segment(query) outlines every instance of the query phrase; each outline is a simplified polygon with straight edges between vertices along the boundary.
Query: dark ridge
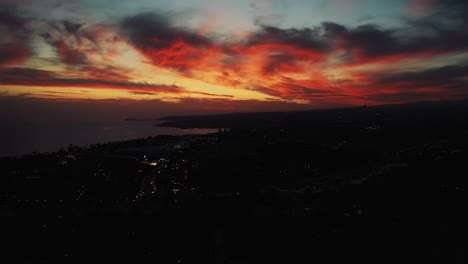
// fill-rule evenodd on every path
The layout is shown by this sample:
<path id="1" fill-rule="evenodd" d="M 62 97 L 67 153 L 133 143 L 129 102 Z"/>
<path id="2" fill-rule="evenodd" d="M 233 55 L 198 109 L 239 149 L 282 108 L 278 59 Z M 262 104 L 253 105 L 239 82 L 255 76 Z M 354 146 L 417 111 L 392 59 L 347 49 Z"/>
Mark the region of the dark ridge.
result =
<path id="1" fill-rule="evenodd" d="M 311 127 L 327 125 L 333 126 L 348 125 L 353 124 L 360 125 L 371 122 L 395 123 L 396 122 L 408 125 L 412 123 L 427 120 L 433 122 L 462 121 L 467 120 L 468 114 L 468 100 L 461 101 L 419 102 L 414 103 L 372 106 L 364 106 L 348 108 L 327 109 L 304 111 L 278 112 L 257 112 L 235 113 L 212 115 L 186 116 L 172 116 L 164 117 L 158 120 L 165 121 L 157 126 L 182 128 L 186 129 L 191 128 L 260 128 L 283 127 Z"/>
<path id="2" fill-rule="evenodd" d="M 125 119 L 125 121 L 157 121 L 160 119 L 152 118 L 129 118 Z"/>

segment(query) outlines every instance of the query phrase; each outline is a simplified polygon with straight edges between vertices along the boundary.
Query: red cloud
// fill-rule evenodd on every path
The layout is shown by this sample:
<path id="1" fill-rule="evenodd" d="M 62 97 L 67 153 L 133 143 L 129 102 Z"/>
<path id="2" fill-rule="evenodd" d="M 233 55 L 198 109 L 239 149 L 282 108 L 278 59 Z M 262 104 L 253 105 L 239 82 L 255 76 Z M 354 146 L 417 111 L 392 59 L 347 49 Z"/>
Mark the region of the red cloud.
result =
<path id="1" fill-rule="evenodd" d="M 433 11 L 434 8 L 438 1 L 436 0 L 412 0 L 408 3 L 407 7 L 409 11 L 413 14 L 418 15 L 424 15 L 428 14 Z"/>
<path id="2" fill-rule="evenodd" d="M 249 67 L 252 63 L 261 75 L 265 76 L 269 76 L 277 74 L 292 73 L 300 72 L 304 70 L 300 65 L 301 62 L 312 63 L 317 61 L 325 56 L 325 54 L 315 50 L 306 49 L 289 44 L 267 43 L 249 46 L 239 45 L 229 47 L 230 54 L 238 58 L 235 62 L 237 63 L 236 67 L 240 68 Z"/>
<path id="3" fill-rule="evenodd" d="M 86 61 L 86 55 L 79 50 L 69 46 L 63 41 L 57 41 L 55 44 L 56 50 L 57 48 L 57 53 L 61 62 L 67 64 L 84 64 Z"/>
<path id="4" fill-rule="evenodd" d="M 0 67 L 2 66 L 14 64 L 19 64 L 25 61 L 29 56 L 29 52 L 27 48 L 21 43 L 9 43 L 7 44 L 0 44 Z"/>
<path id="5" fill-rule="evenodd" d="M 30 35 L 26 27 L 28 20 L 20 16 L 16 12 L 16 10 L 0 5 L 0 67 L 10 64 L 18 64 L 25 61 L 30 55 L 28 47 L 28 43 L 30 40 Z"/>
<path id="6" fill-rule="evenodd" d="M 196 47 L 187 42 L 182 39 L 179 39 L 172 43 L 165 45 L 164 48 L 152 48 L 150 45 L 145 48 L 139 48 L 140 52 L 145 56 L 151 59 L 152 63 L 158 66 L 170 68 L 183 72 L 195 69 L 203 68 L 203 70 L 207 70 L 207 67 L 218 66 L 216 65 L 210 65 L 209 62 L 213 57 L 220 57 L 220 49 L 214 45 L 206 47 Z M 153 38 L 148 43 L 155 43 Z M 213 60 L 216 64 L 216 60 Z"/>

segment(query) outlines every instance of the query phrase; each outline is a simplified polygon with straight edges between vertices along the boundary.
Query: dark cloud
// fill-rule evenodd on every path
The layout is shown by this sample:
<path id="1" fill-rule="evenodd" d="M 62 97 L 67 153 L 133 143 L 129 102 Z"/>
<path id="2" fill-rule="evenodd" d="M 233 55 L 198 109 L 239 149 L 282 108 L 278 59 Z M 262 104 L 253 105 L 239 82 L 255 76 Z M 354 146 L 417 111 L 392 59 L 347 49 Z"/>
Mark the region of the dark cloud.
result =
<path id="1" fill-rule="evenodd" d="M 307 49 L 312 49 L 318 51 L 325 51 L 329 49 L 329 45 L 321 36 L 319 28 L 308 28 L 298 29 L 294 28 L 286 29 L 282 29 L 277 27 L 269 26 L 262 26 L 260 31 L 257 32 L 250 37 L 247 43 L 247 46 L 251 46 L 265 44 L 284 44 L 302 48 Z"/>
<path id="2" fill-rule="evenodd" d="M 191 45 L 199 47 L 210 45 L 212 43 L 209 39 L 198 34 L 188 31 L 190 30 L 175 27 L 171 22 L 169 16 L 166 16 L 155 13 L 147 13 L 125 18 L 121 24 L 124 34 L 128 36 L 132 43 L 138 47 L 144 49 L 148 48 L 155 49 L 160 49 L 170 47 L 175 41 L 182 41 Z"/>
<path id="3" fill-rule="evenodd" d="M 421 71 L 407 72 L 392 74 L 378 78 L 376 79 L 379 84 L 406 83 L 410 83 L 414 86 L 426 86 L 441 85 L 449 83 L 451 81 L 456 80 L 460 78 L 468 78 L 468 65 L 451 65 L 442 67 L 429 69 Z M 468 84 L 468 80 L 465 80 L 466 84 Z M 467 87 L 467 93 L 468 91 L 468 85 Z"/>
<path id="4" fill-rule="evenodd" d="M 83 26 L 84 24 L 79 23 L 75 23 L 70 21 L 64 20 L 66 21 L 62 21 L 62 23 L 66 31 L 71 34 L 75 34 L 79 32 L 79 31 Z"/>
<path id="5" fill-rule="evenodd" d="M 357 50 L 362 53 L 366 57 L 377 57 L 382 56 L 404 52 L 412 52 L 401 46 L 398 40 L 395 36 L 395 30 L 386 30 L 380 29 L 375 26 L 371 25 L 363 25 L 345 32 L 341 36 L 345 42 L 345 47 L 351 50 Z"/>
<path id="6" fill-rule="evenodd" d="M 53 45 L 57 51 L 58 56 L 61 62 L 66 64 L 75 65 L 81 65 L 86 64 L 87 60 L 86 54 L 78 49 L 72 47 L 68 45 L 63 41 L 57 41 L 53 43 Z"/>
<path id="7" fill-rule="evenodd" d="M 110 65 L 100 67 L 91 65 L 88 65 L 84 67 L 83 66 L 82 70 L 87 73 L 89 77 L 97 79 L 101 79 L 119 81 L 127 81 L 131 79 L 129 76 L 127 76 L 128 71 L 114 66 L 108 66 Z"/>
<path id="8" fill-rule="evenodd" d="M 2 80 L 2 84 L 18 84 L 31 83 L 31 80 L 37 82 L 44 82 L 52 78 L 54 75 L 52 72 L 48 71 L 34 69 L 28 68 L 9 68 L 0 70 L 0 79 Z"/>
<path id="9" fill-rule="evenodd" d="M 381 103 L 395 103 L 426 100 L 453 99 L 468 98 L 468 65 L 452 65 L 411 72 L 403 72 L 391 74 L 383 74 L 372 77 L 372 86 L 379 87 L 384 87 L 392 93 L 378 93 L 371 94 L 366 98 Z"/>
<path id="10" fill-rule="evenodd" d="M 348 31 L 348 29 L 344 26 L 336 23 L 330 22 L 322 22 L 321 25 L 322 28 L 328 38 L 336 38 L 337 36 L 341 36 L 346 34 Z"/>
<path id="11" fill-rule="evenodd" d="M 257 64 L 260 74 L 266 77 L 278 74 L 293 73 L 303 71 L 302 61 L 307 63 L 320 61 L 329 51 L 332 51 L 331 39 L 323 34 L 321 28 L 303 28 L 299 29 L 293 28 L 284 29 L 272 26 L 261 26 L 259 30 L 254 33 L 240 43 L 226 45 L 223 51 L 230 56 L 230 61 L 224 64 L 227 67 L 237 67 L 241 69 L 243 64 L 249 64 L 253 62 L 248 61 L 249 56 L 255 57 L 261 54 L 263 56 L 263 60 Z"/>
<path id="12" fill-rule="evenodd" d="M 223 65 L 228 68 L 239 67 L 244 63 L 251 63 L 243 59 L 245 55 L 252 55 L 259 52 L 267 53 L 268 59 L 261 67 L 262 74 L 269 75 L 284 71 L 297 71 L 296 62 L 310 60 L 331 49 L 327 39 L 320 35 L 320 28 L 288 29 L 282 29 L 277 27 L 262 25 L 259 30 L 240 43 L 220 43 L 210 38 L 184 28 L 175 27 L 171 21 L 171 16 L 152 13 L 145 13 L 124 19 L 120 25 L 124 34 L 131 43 L 146 56 L 151 59 L 154 64 L 184 72 L 188 72 L 192 69 L 197 68 L 200 61 L 220 54 L 219 59 L 213 64 Z M 228 56 L 221 56 L 223 54 Z"/>
<path id="13" fill-rule="evenodd" d="M 262 86 L 257 86 L 253 87 L 253 90 L 272 96 L 278 97 L 284 99 L 288 99 L 288 100 L 297 98 L 306 99 L 313 99 L 322 97 L 341 96 L 345 95 L 333 93 L 329 90 L 309 87 L 293 83 L 293 80 L 288 81 L 284 80 L 286 81 L 275 84 L 270 87 Z"/>
<path id="14" fill-rule="evenodd" d="M 96 37 L 94 36 L 93 32 L 89 31 L 84 23 L 79 23 L 67 20 L 60 21 L 48 22 L 49 27 L 57 34 L 56 38 L 68 39 L 72 37 L 76 43 L 80 44 L 86 40 L 89 41 L 95 45 L 97 45 Z M 50 33 L 46 33 L 42 35 L 46 40 L 53 37 Z"/>
<path id="15" fill-rule="evenodd" d="M 299 95 L 310 96 L 308 95 L 326 94 L 331 92 L 329 90 L 313 88 L 301 85 L 289 83 L 285 83 L 278 84 L 286 89 L 288 93 L 288 95 L 292 96 Z"/>
<path id="16" fill-rule="evenodd" d="M 4 85 L 20 85 L 39 86 L 62 87 L 77 87 L 100 88 L 109 88 L 136 91 L 148 91 L 154 93 L 180 93 L 185 91 L 184 88 L 174 85 L 166 85 L 142 83 L 114 81 L 109 80 L 86 78 L 65 78 L 56 76 L 53 72 L 28 68 L 8 68 L 0 71 L 0 79 Z"/>
<path id="17" fill-rule="evenodd" d="M 25 46 L 21 43 L 9 43 L 7 44 L 0 44 L 0 66 L 10 64 L 21 62 L 28 58 L 29 56 L 29 51 L 26 46 Z M 1 79 L 0 82 L 1 84 Z"/>
<path id="18" fill-rule="evenodd" d="M 296 62 L 299 60 L 293 56 L 290 56 L 286 54 L 273 54 L 268 56 L 269 60 L 269 62 L 263 67 L 262 72 L 265 75 L 270 75 L 284 72 L 285 68 L 289 68 L 294 69 L 296 66 Z"/>
<path id="19" fill-rule="evenodd" d="M 448 15 L 449 16 L 453 18 L 459 19 L 462 24 L 461 25 L 465 30 L 465 34 L 468 30 L 466 27 L 468 26 L 468 1 L 464 0 L 440 0 L 440 4 L 442 7 L 442 11 L 439 12 L 440 16 Z"/>
<path id="20" fill-rule="evenodd" d="M 195 92 L 191 91 L 190 94 L 204 95 L 206 96 L 215 97 L 230 98 L 234 98 L 234 96 L 232 95 L 217 94 L 202 92 Z"/>
<path id="21" fill-rule="evenodd" d="M 125 18 L 120 25 L 122 33 L 127 39 L 131 43 L 143 54 L 152 60 L 153 64 L 173 69 L 188 74 L 191 69 L 197 66 L 200 61 L 212 54 L 211 48 L 218 48 L 211 39 L 191 31 L 187 29 L 174 26 L 169 15 L 164 15 L 153 13 L 147 13 Z"/>
<path id="22" fill-rule="evenodd" d="M 7 30 L 2 32 L 2 33 L 7 35 L 0 35 L 0 38 L 8 40 L 0 44 L 0 67 L 9 64 L 15 64 L 21 62 L 25 60 L 29 57 L 31 53 L 29 47 L 30 36 L 29 32 L 26 27 L 28 20 L 18 15 L 15 10 L 10 8 L 6 7 L 0 5 L 0 28 L 4 27 Z"/>
<path id="23" fill-rule="evenodd" d="M 406 28 L 400 29 L 382 29 L 374 25 L 365 25 L 352 29 L 347 30 L 341 29 L 341 32 L 332 31 L 334 36 L 340 39 L 344 48 L 348 50 L 354 54 L 356 60 L 364 60 L 388 56 L 409 56 L 427 53 L 431 55 L 434 54 L 440 54 L 468 50 L 468 33 L 461 28 L 441 29 L 434 28 L 434 23 L 421 23 L 416 27 L 408 30 L 421 32 L 428 31 L 433 32 L 424 36 L 405 36 Z"/>
<path id="24" fill-rule="evenodd" d="M 6 7 L 0 5 L 0 25 L 2 25 L 8 28 L 8 30 L 12 31 L 16 31 L 24 29 L 26 25 L 27 21 L 26 19 L 17 15 L 15 11 L 10 8 Z"/>
<path id="25" fill-rule="evenodd" d="M 99 50 L 99 46 L 94 32 L 86 29 L 84 24 L 66 20 L 54 21 L 48 23 L 47 32 L 42 33 L 41 35 L 47 43 L 56 49 L 58 57 L 61 63 L 72 65 L 84 65 L 88 63 L 87 58 L 87 52 L 91 52 Z"/>
<path id="26" fill-rule="evenodd" d="M 398 53 L 411 55 L 416 54 L 426 53 L 430 55 L 431 53 L 438 54 L 468 51 L 468 32 L 466 25 L 468 14 L 466 13 L 468 9 L 468 1 L 462 0 L 438 0 L 433 2 L 434 11 L 430 15 L 415 19 L 409 20 L 405 26 L 385 33 L 392 35 L 388 42 L 396 46 L 395 47 L 385 44 L 386 49 L 381 51 L 383 55 Z M 382 30 L 375 29 L 374 34 L 380 34 Z M 371 35 L 370 43 L 373 36 Z"/>
<path id="27" fill-rule="evenodd" d="M 210 97 L 221 98 L 234 98 L 234 96 L 230 95 L 215 94 L 211 93 L 199 92 L 191 91 L 187 91 L 186 94 L 195 95 L 202 95 Z M 156 92 L 146 91 L 135 91 L 131 93 L 133 94 L 140 95 L 154 95 L 158 93 L 156 90 Z M 174 98 L 173 99 L 177 100 L 180 98 Z"/>
<path id="28" fill-rule="evenodd" d="M 325 36 L 343 49 L 350 52 L 353 56 L 355 62 L 366 61 L 391 56 L 405 58 L 413 56 L 444 54 L 447 53 L 468 51 L 468 30 L 466 26 L 467 19 L 468 1 L 462 0 L 438 0 L 433 3 L 434 12 L 427 16 L 404 20 L 405 24 L 401 27 L 397 28 L 384 28 L 378 25 L 370 24 L 366 24 L 353 28 L 346 27 L 332 22 L 324 22 L 321 26 Z"/>
<path id="29" fill-rule="evenodd" d="M 467 17 L 466 11 L 468 6 L 466 1 L 452 0 L 445 0 L 440 3 L 441 7 L 437 13 L 431 16 L 410 20 L 403 26 L 399 28 L 384 28 L 378 25 L 366 24 L 352 28 L 332 22 L 323 22 L 319 27 L 296 29 L 283 29 L 271 26 L 263 26 L 247 40 L 247 46 L 266 44 L 284 44 L 299 48 L 325 53 L 340 48 L 349 53 L 353 61 L 357 63 L 391 56 L 395 59 L 421 55 L 429 55 L 468 51 L 468 31 L 460 21 L 466 21 Z M 290 58 L 281 57 L 285 63 L 292 63 Z M 267 72 L 275 67 L 265 68 Z M 301 58 L 292 58 L 293 61 Z"/>
<path id="30" fill-rule="evenodd" d="M 441 98 L 446 98 L 451 96 L 456 100 L 456 96 L 463 97 L 467 97 L 468 93 L 468 65 L 452 65 L 419 71 L 398 73 L 379 76 L 374 76 L 373 84 L 374 86 L 390 88 L 397 94 L 419 93 L 424 94 L 429 90 L 434 91 L 438 95 L 431 94 L 431 96 L 438 96 Z M 407 97 L 408 101 L 412 101 L 412 97 Z"/>
<path id="31" fill-rule="evenodd" d="M 367 100 L 368 99 L 374 102 L 381 103 L 400 103 L 409 102 L 426 101 L 430 100 L 430 101 L 442 99 L 449 99 L 446 94 L 442 95 L 439 93 L 434 93 L 418 91 L 403 91 L 405 92 L 387 93 L 378 93 L 367 96 Z"/>
<path id="32" fill-rule="evenodd" d="M 252 36 L 249 42 L 253 44 L 264 43 L 283 43 L 325 52 L 333 50 L 336 45 L 354 55 L 355 62 L 387 56 L 409 56 L 421 54 L 438 54 L 468 51 L 468 31 L 466 27 L 468 5 L 468 1 L 458 0 L 440 0 L 438 5 L 438 9 L 433 15 L 408 21 L 405 25 L 399 28 L 384 28 L 378 25 L 366 24 L 353 28 L 331 22 L 323 22 L 319 27 L 299 29 L 283 29 L 265 26 L 258 32 Z"/>
<path id="33" fill-rule="evenodd" d="M 301 28 L 282 28 L 264 23 L 257 30 L 241 41 L 221 43 L 188 29 L 174 26 L 171 15 L 163 15 L 155 13 L 147 13 L 125 18 L 119 25 L 127 40 L 156 65 L 177 70 L 189 75 L 192 69 L 204 70 L 208 67 L 224 71 L 223 67 L 237 71 L 247 64 L 256 63 L 260 73 L 265 76 L 301 71 L 304 64 L 301 62 L 316 63 L 330 53 L 338 50 L 342 51 L 343 64 L 349 65 L 372 62 L 392 62 L 409 58 L 468 51 L 468 31 L 457 22 L 453 22 L 453 18 L 440 19 L 442 15 L 454 14 L 456 21 L 463 15 L 455 10 L 465 3 L 457 0 L 442 1 L 443 7 L 437 16 L 429 16 L 407 22 L 400 28 L 384 28 L 377 25 L 367 24 L 356 27 L 349 27 L 331 22 L 324 22 L 317 27 Z M 263 55 L 264 59 L 253 62 L 249 61 L 249 55 L 258 56 Z M 79 24 L 68 25 L 70 33 L 80 29 Z M 199 66 L 201 61 L 209 61 L 211 65 L 203 64 L 203 69 Z M 71 52 L 66 58 L 77 57 Z"/>
<path id="34" fill-rule="evenodd" d="M 281 97 L 282 95 L 282 93 L 276 89 L 274 89 L 269 87 L 258 85 L 256 85 L 250 88 L 250 90 L 252 90 L 260 92 L 264 94 L 276 97 Z"/>

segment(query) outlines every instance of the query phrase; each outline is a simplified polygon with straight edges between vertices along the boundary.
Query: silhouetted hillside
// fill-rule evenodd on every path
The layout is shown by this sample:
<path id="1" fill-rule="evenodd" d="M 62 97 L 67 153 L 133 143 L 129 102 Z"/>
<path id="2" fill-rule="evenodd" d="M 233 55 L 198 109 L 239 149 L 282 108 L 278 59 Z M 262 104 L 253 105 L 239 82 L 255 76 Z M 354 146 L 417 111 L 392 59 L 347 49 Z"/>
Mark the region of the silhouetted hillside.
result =
<path id="1" fill-rule="evenodd" d="M 310 127 L 328 125 L 334 126 L 355 124 L 359 125 L 378 122 L 384 124 L 394 124 L 399 123 L 403 125 L 414 125 L 423 122 L 431 122 L 435 124 L 451 122 L 464 122 L 468 116 L 468 101 L 423 102 L 395 105 L 365 106 L 350 108 L 328 109 L 322 110 L 300 111 L 283 112 L 235 113 L 215 115 L 189 116 L 170 116 L 159 119 L 165 121 L 160 126 L 183 128 L 258 128 L 281 127 Z"/>

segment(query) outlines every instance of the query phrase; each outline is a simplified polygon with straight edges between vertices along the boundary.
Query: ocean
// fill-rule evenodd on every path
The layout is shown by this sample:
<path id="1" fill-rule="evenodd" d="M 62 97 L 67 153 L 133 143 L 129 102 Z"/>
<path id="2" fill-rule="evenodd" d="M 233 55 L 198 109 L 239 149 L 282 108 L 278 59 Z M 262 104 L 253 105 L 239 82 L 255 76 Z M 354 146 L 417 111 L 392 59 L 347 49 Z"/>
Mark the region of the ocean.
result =
<path id="1" fill-rule="evenodd" d="M 66 148 L 70 144 L 83 147 L 93 144 L 115 141 L 122 141 L 160 135 L 204 134 L 217 132 L 217 129 L 183 129 L 164 127 L 157 127 L 158 121 L 124 121 L 102 122 L 62 122 L 58 123 L 52 122 L 36 122 L 32 121 L 24 122 L 5 122 L 0 130 L 0 157 L 11 156 L 18 156 L 35 152 L 53 152 L 58 150 L 62 147 Z"/>

